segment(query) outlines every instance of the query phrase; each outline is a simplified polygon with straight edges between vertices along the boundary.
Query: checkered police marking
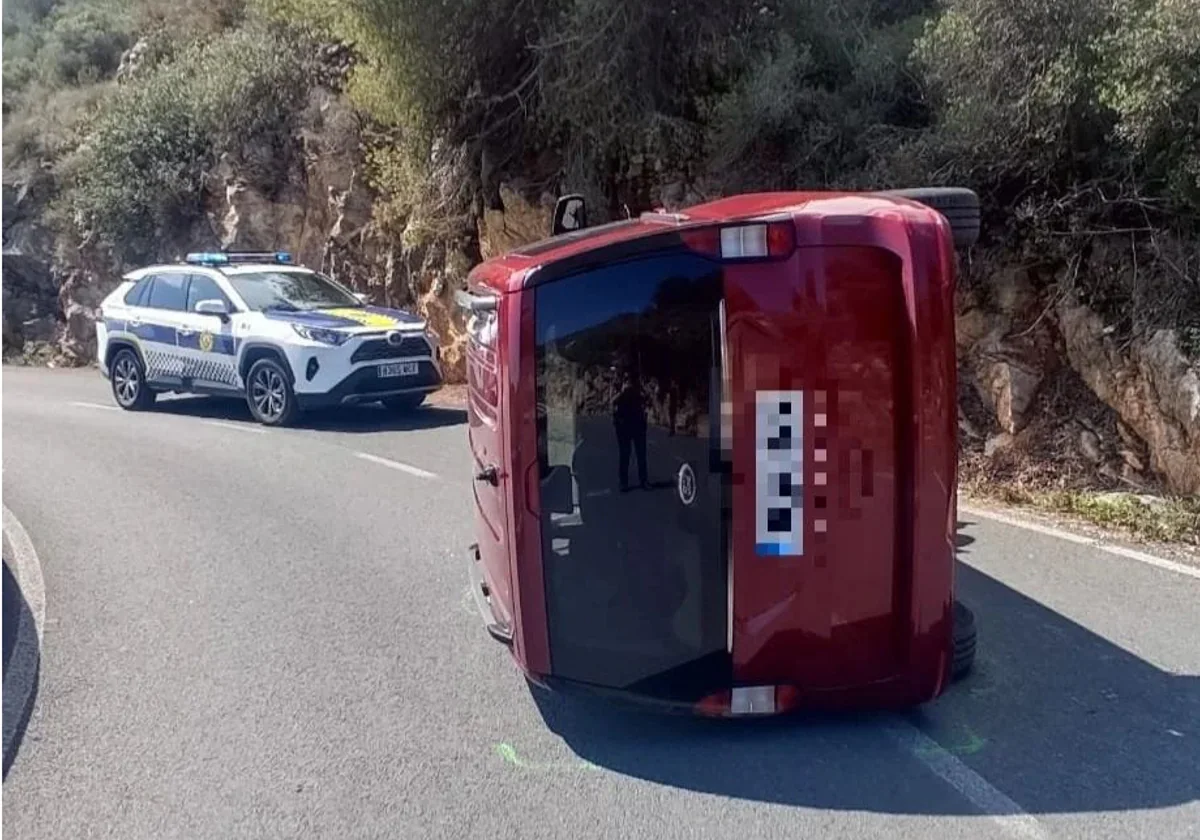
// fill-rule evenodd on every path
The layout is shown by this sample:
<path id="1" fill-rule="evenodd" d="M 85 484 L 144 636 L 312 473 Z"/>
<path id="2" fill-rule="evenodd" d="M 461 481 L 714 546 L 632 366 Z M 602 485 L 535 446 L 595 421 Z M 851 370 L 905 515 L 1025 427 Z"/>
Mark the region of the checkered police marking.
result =
<path id="1" fill-rule="evenodd" d="M 756 553 L 761 556 L 802 556 L 804 529 L 803 488 L 804 400 L 803 391 L 758 391 L 756 395 L 755 435 L 756 439 Z"/>
<path id="2" fill-rule="evenodd" d="M 184 376 L 194 379 L 199 383 L 216 383 L 231 386 L 238 386 L 238 381 L 234 365 L 226 359 L 206 360 L 187 358 L 184 364 Z"/>
<path id="3" fill-rule="evenodd" d="M 183 359 L 175 354 L 146 348 L 145 356 L 148 379 L 159 379 L 165 377 L 182 377 L 184 364 Z"/>

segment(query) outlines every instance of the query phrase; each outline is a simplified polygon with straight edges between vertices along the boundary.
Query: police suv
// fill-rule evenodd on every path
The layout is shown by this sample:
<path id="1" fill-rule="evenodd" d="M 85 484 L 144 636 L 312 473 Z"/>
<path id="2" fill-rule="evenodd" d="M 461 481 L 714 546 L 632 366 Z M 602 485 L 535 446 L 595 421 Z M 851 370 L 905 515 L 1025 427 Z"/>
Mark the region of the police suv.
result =
<path id="1" fill-rule="evenodd" d="M 184 264 L 151 266 L 126 274 L 121 284 L 103 302 L 96 326 L 100 366 L 120 407 L 130 410 L 148 409 L 161 392 L 243 396 L 257 421 L 270 425 L 286 425 L 308 408 L 377 401 L 396 410 L 412 410 L 443 383 L 438 341 L 422 319 L 406 312 L 367 305 L 364 297 L 315 271 L 292 263 L 288 253 L 220 253 L 189 254 Z"/>

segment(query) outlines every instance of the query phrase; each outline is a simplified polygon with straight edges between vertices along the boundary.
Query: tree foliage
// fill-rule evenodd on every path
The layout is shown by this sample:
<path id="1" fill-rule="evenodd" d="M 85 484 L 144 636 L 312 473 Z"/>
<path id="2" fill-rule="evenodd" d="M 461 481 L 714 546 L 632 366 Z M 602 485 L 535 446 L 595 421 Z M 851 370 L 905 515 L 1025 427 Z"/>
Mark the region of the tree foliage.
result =
<path id="1" fill-rule="evenodd" d="M 307 68 L 303 43 L 278 32 L 254 28 L 233 31 L 212 41 L 194 45 L 158 67 L 138 83 L 121 89 L 88 128 L 86 141 L 65 165 L 68 185 L 66 204 L 80 228 L 128 258 L 146 257 L 156 252 L 157 243 L 177 237 L 200 217 L 205 174 L 225 155 L 238 165 L 240 176 L 269 188 L 293 150 L 291 136 L 295 117 L 307 93 Z"/>

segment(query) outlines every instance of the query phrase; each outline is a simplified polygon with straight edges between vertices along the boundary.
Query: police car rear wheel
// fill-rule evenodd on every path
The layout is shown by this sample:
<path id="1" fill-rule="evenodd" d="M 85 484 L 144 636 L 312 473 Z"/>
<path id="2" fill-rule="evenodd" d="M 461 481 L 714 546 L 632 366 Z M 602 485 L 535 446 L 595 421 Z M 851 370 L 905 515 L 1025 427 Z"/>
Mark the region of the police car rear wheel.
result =
<path id="1" fill-rule="evenodd" d="M 412 411 L 418 408 L 423 402 L 425 398 L 425 394 L 404 394 L 387 397 L 382 400 L 383 405 L 390 410 L 400 412 Z"/>
<path id="2" fill-rule="evenodd" d="M 280 364 L 272 359 L 261 359 L 252 366 L 247 379 L 247 401 L 250 409 L 256 420 L 263 424 L 279 426 L 286 425 L 293 421 L 297 413 L 297 403 L 286 372 Z"/>
<path id="3" fill-rule="evenodd" d="M 144 368 L 136 353 L 129 349 L 121 349 L 114 358 L 110 371 L 110 380 L 114 397 L 119 406 L 127 410 L 146 410 L 154 404 L 157 394 L 147 386 Z"/>

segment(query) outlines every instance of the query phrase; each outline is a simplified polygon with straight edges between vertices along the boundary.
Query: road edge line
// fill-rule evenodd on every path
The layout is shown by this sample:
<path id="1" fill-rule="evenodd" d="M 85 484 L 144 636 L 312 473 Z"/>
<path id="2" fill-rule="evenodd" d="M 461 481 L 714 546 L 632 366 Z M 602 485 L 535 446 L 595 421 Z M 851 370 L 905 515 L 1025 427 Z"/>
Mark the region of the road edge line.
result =
<path id="1" fill-rule="evenodd" d="M 1140 551 L 1108 543 L 1102 540 L 1077 534 L 1061 529 L 1023 520 L 1014 516 L 960 503 L 959 512 L 1079 544 L 1089 546 L 1113 555 L 1134 560 L 1158 568 L 1180 574 L 1200 580 L 1200 568 L 1181 563 Z"/>
<path id="2" fill-rule="evenodd" d="M 29 610 L 29 615 L 18 616 L 14 645 L 8 671 L 4 676 L 3 705 L 3 759 L 5 776 L 15 757 L 14 747 L 17 734 L 28 720 L 36 691 L 44 635 L 45 607 L 44 580 L 36 550 L 26 530 L 10 509 L 5 504 L 2 508 L 2 529 L 12 551 L 10 570 Z M 28 626 L 32 618 L 33 627 Z"/>
<path id="3" fill-rule="evenodd" d="M 420 478 L 430 480 L 435 480 L 439 477 L 436 474 L 408 464 L 361 451 L 354 451 L 354 455 L 358 458 Z"/>
<path id="4" fill-rule="evenodd" d="M 906 721 L 884 724 L 889 736 L 907 752 L 971 803 L 1009 835 L 1027 840 L 1047 840 L 1050 836 L 1043 825 L 1008 796 L 914 725 Z"/>

